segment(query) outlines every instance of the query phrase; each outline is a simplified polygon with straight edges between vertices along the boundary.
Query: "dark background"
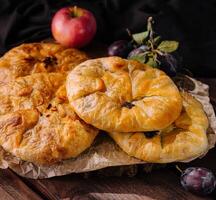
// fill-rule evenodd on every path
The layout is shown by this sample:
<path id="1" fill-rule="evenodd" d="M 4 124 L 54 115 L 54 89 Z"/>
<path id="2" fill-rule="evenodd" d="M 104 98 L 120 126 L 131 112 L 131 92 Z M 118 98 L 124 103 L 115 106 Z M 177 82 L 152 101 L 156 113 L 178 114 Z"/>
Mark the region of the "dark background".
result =
<path id="1" fill-rule="evenodd" d="M 134 1 L 130 0 L 61 0 L 0 0 L 0 53 L 1 55 L 11 48 L 21 43 L 37 41 L 51 37 L 50 28 L 51 19 L 54 13 L 60 8 L 69 5 L 77 5 L 91 10 L 95 15 L 97 20 L 98 28 L 97 34 L 95 39 L 101 42 L 108 44 L 115 40 L 127 37 L 126 28 L 128 28 L 133 32 L 145 30 L 146 24 L 146 20 L 149 16 L 153 16 L 155 23 L 155 31 L 165 39 L 178 40 L 180 43 L 179 53 L 183 59 L 183 65 L 191 70 L 196 76 L 205 77 L 216 77 L 216 66 L 215 62 L 216 54 L 216 0 L 138 0 Z"/>

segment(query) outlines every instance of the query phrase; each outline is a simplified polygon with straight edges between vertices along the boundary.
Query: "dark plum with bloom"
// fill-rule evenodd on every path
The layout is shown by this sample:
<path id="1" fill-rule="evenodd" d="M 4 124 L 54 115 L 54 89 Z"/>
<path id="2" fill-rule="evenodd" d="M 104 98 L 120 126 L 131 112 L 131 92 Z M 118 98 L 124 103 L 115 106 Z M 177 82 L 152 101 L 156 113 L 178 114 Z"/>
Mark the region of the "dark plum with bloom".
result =
<path id="1" fill-rule="evenodd" d="M 180 70 L 179 64 L 176 58 L 171 54 L 166 53 L 162 55 L 158 55 L 157 60 L 158 58 L 159 68 L 162 70 L 167 74 L 172 77 L 175 76 L 176 76 L 177 72 L 181 71 Z"/>
<path id="2" fill-rule="evenodd" d="M 139 47 L 134 49 L 129 53 L 128 58 L 132 58 L 133 57 L 141 54 L 149 50 L 149 47 L 146 45 L 142 45 Z"/>
<path id="3" fill-rule="evenodd" d="M 126 58 L 132 47 L 130 43 L 128 41 L 124 40 L 120 40 L 113 42 L 108 48 L 108 55 L 111 56 L 118 56 L 124 58 Z"/>
<path id="4" fill-rule="evenodd" d="M 212 193 L 216 186 L 216 179 L 212 171 L 208 169 L 199 167 L 190 167 L 183 172 L 181 176 L 181 185 L 187 190 L 195 194 L 201 195 L 203 196 Z"/>

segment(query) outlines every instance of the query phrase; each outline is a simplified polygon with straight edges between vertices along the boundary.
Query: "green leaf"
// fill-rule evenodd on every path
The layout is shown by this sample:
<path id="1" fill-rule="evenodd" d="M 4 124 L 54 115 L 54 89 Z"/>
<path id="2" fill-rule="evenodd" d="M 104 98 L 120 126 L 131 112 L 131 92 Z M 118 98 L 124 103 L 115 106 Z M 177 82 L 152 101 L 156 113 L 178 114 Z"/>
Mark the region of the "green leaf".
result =
<path id="1" fill-rule="evenodd" d="M 163 52 L 168 53 L 172 52 L 176 50 L 178 48 L 179 44 L 177 41 L 162 41 L 158 46 L 158 48 L 157 49 Z"/>
<path id="2" fill-rule="evenodd" d="M 153 57 L 149 57 L 148 61 L 145 63 L 151 66 L 152 67 L 159 67 L 157 62 Z"/>
<path id="3" fill-rule="evenodd" d="M 145 54 L 138 54 L 140 55 L 135 55 L 130 57 L 129 59 L 131 60 L 135 60 L 141 62 L 141 63 L 145 63 L 147 58 L 147 55 Z"/>
<path id="4" fill-rule="evenodd" d="M 148 38 L 149 32 L 147 31 L 144 32 L 132 34 L 132 37 L 135 42 L 139 45 L 141 45 L 142 44 L 144 40 Z"/>

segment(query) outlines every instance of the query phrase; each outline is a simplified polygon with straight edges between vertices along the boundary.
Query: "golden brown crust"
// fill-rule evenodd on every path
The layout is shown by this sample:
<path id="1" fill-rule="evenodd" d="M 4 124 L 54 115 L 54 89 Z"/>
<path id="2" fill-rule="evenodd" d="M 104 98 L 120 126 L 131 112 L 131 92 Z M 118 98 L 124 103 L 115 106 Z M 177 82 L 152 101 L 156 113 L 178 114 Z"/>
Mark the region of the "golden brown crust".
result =
<path id="1" fill-rule="evenodd" d="M 182 93 L 183 101 L 183 110 L 181 114 L 174 124 L 167 128 L 163 130 L 157 135 L 152 138 L 147 138 L 144 133 L 121 133 L 113 132 L 109 134 L 122 149 L 129 155 L 148 162 L 157 163 L 165 163 L 184 160 L 194 158 L 199 156 L 206 152 L 208 146 L 208 142 L 206 133 L 208 126 L 208 120 L 204 111 L 201 104 L 186 92 Z"/>
<path id="2" fill-rule="evenodd" d="M 59 72 L 63 73 L 69 71 L 75 67 L 75 66 L 84 61 L 87 60 L 86 54 L 75 49 L 70 48 L 66 48 L 58 44 L 50 43 L 31 43 L 27 44 L 23 44 L 19 46 L 12 49 L 3 56 L 0 60 L 0 83 L 5 83 L 10 81 L 17 77 L 24 76 L 34 73 L 43 72 Z"/>
<path id="3" fill-rule="evenodd" d="M 68 74 L 66 85 L 67 92 L 71 106 L 72 106 L 77 114 L 86 122 L 100 129 L 113 132 L 148 131 L 156 130 L 164 128 L 171 124 L 180 114 L 182 106 L 182 101 L 178 89 L 169 77 L 163 72 L 159 70 L 137 62 L 125 60 L 118 57 L 109 57 L 107 58 L 102 58 L 85 61 L 76 67 Z"/>
<path id="4" fill-rule="evenodd" d="M 69 105 L 64 84 L 65 80 L 65 75 L 58 73 L 37 73 L 24 77 L 20 77 L 9 83 L 3 84 L 0 88 L 0 97 L 2 100 L 0 103 L 0 144 L 5 150 L 22 159 L 23 160 L 32 162 L 38 164 L 44 164 L 49 165 L 55 162 L 78 156 L 82 152 L 91 145 L 98 132 L 96 129 L 86 124 L 80 120 Z"/>
<path id="5" fill-rule="evenodd" d="M 84 123 L 74 112 L 68 103 L 65 87 L 65 82 L 66 72 L 74 68 L 75 66 L 88 58 L 85 54 L 75 49 L 67 48 L 61 46 L 57 44 L 49 43 L 32 43 L 21 45 L 11 50 L 0 59 L 0 100 L 0 143 L 5 150 L 22 159 L 28 161 L 38 164 L 44 164 L 49 165 L 55 162 L 77 156 L 91 145 L 98 132 L 96 129 Z"/>

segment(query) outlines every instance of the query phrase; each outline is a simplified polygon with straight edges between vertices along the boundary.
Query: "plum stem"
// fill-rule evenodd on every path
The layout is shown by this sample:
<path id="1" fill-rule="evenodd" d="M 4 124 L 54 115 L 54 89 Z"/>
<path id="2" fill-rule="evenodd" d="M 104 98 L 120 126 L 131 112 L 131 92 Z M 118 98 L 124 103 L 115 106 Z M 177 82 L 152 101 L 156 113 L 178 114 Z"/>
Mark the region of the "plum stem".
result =
<path id="1" fill-rule="evenodd" d="M 132 37 L 132 36 L 131 32 L 127 27 L 126 30 L 127 34 L 128 32 L 129 37 L 133 38 Z"/>
<path id="2" fill-rule="evenodd" d="M 164 54 L 160 51 L 158 49 L 154 49 L 153 52 L 155 52 L 160 55 L 163 56 Z"/>
<path id="3" fill-rule="evenodd" d="M 182 174 L 183 172 L 181 168 L 177 165 L 175 165 L 176 169 Z"/>
<path id="4" fill-rule="evenodd" d="M 152 25 L 154 22 L 152 17 L 149 17 L 147 21 L 147 29 L 149 32 L 149 36 L 151 41 L 153 42 L 153 29 Z"/>

